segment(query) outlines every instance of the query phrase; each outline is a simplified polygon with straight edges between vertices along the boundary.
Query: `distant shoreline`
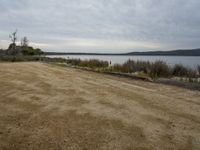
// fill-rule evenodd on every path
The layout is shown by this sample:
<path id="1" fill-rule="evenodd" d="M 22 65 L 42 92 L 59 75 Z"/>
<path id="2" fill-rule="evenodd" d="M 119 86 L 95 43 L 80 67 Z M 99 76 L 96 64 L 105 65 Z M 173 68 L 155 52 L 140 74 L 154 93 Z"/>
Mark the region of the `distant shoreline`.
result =
<path id="1" fill-rule="evenodd" d="M 142 55 L 140 54 L 136 55 L 124 54 L 102 54 L 96 53 L 98 54 L 88 53 L 89 54 L 85 53 L 57 53 L 53 54 L 55 53 L 49 54 L 50 53 L 45 53 L 45 55 L 49 55 L 49 56 L 53 55 L 51 56 L 56 55 L 62 55 L 60 56 L 65 55 L 81 55 L 85 56 L 83 55 L 98 56 L 178 56 L 176 57 L 180 56 L 180 57 L 184 56 L 188 57 L 186 56 L 190 57 L 189 56 L 195 57 L 199 57 L 200 55 L 144 55 L 146 54 Z"/>
<path id="2" fill-rule="evenodd" d="M 67 52 L 69 53 L 61 52 L 44 52 L 45 55 L 93 55 L 110 56 L 200 56 L 200 47 L 199 49 L 195 49 L 181 50 L 164 51 L 156 51 L 142 52 L 138 52 L 122 53 L 77 53 Z"/>

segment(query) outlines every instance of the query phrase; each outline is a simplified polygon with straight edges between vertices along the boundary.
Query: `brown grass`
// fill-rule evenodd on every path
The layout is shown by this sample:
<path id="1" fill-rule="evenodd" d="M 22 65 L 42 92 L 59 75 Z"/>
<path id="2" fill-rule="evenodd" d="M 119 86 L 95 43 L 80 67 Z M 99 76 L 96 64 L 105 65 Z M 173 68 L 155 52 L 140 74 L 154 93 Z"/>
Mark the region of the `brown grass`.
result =
<path id="1" fill-rule="evenodd" d="M 61 67 L 39 63 L 0 63 L 0 149 L 4 150 L 21 149 L 19 150 L 32 149 L 36 150 L 59 149 L 76 149 L 101 149 L 105 150 L 110 149 L 122 150 L 127 149 L 154 149 L 158 150 L 167 149 L 200 149 L 200 107 L 199 102 L 200 92 L 196 91 L 191 91 L 186 89 L 140 81 L 89 72 L 81 70 Z"/>

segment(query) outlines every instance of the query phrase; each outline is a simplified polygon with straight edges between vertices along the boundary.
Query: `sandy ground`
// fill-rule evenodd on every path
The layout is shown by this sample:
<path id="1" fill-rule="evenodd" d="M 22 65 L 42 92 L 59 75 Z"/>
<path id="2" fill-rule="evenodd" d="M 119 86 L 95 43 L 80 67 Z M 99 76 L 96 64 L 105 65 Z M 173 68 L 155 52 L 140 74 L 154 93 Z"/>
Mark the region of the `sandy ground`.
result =
<path id="1" fill-rule="evenodd" d="M 133 80 L 129 79 L 100 74 L 69 68 L 64 68 L 57 66 L 39 63 L 0 63 L 0 150 L 13 150 L 17 149 L 22 150 L 60 150 L 64 149 L 75 150 L 90 150 L 101 149 L 106 150 L 108 149 L 121 150 L 131 149 L 140 150 L 156 149 L 155 150 L 169 149 L 190 150 L 194 149 L 200 150 L 200 92 L 176 87 Z"/>

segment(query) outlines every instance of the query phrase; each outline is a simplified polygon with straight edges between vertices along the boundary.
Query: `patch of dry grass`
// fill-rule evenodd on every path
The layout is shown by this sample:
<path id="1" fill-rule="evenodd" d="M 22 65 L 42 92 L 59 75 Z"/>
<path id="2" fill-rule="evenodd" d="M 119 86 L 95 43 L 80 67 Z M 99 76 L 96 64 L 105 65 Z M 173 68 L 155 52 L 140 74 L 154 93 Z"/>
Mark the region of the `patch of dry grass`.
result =
<path id="1" fill-rule="evenodd" d="M 101 149 L 105 150 L 110 149 L 122 150 L 127 149 L 154 149 L 159 150 L 164 149 L 200 149 L 200 145 L 199 140 L 200 136 L 200 107 L 199 103 L 200 91 L 191 91 L 186 89 L 158 84 L 94 73 L 76 69 L 59 67 L 54 65 L 50 65 L 39 63 L 0 63 L 0 149 L 10 150 L 11 149 L 45 149 Z"/>

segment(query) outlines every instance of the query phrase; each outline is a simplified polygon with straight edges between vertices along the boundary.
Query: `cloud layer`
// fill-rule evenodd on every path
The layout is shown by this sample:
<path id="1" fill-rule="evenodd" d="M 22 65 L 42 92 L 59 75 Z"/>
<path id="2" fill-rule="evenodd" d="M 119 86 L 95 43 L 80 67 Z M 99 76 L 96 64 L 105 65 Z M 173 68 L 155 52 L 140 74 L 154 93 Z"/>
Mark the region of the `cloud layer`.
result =
<path id="1" fill-rule="evenodd" d="M 181 0 L 166 0 L 168 1 L 153 0 L 82 0 L 20 0 L 16 1 L 10 0 L 0 0 L 0 47 L 6 47 L 8 43 L 8 34 L 17 28 L 19 31 L 18 37 L 27 36 L 34 45 L 49 51 L 88 52 L 122 52 L 135 51 L 158 50 L 164 50 L 180 48 L 193 48 L 200 47 L 200 13 L 199 9 L 200 5 L 200 0 L 189 0 L 185 1 Z"/>

